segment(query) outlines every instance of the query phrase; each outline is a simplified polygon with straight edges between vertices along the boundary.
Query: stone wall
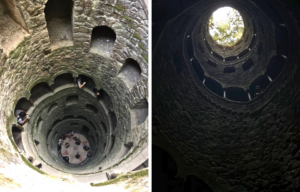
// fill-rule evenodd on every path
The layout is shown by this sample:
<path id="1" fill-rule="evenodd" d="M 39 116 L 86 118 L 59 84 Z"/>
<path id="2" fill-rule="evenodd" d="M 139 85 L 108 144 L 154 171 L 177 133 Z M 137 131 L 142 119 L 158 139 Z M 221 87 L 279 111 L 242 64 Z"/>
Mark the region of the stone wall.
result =
<path id="1" fill-rule="evenodd" d="M 11 126 L 16 123 L 13 111 L 17 103 L 21 98 L 25 98 L 29 99 L 31 88 L 39 82 L 47 82 L 50 86 L 58 74 L 70 72 L 75 77 L 81 74 L 91 77 L 94 81 L 98 89 L 104 89 L 109 95 L 113 104 L 113 110 L 117 118 L 117 127 L 114 135 L 120 135 L 126 132 L 122 137 L 116 137 L 116 143 L 111 154 L 116 153 L 126 139 L 137 132 L 135 127 L 131 127 L 128 121 L 130 109 L 142 100 L 148 99 L 148 20 L 144 8 L 139 1 L 93 1 L 89 0 L 81 1 L 74 1 L 74 11 L 72 20 L 73 26 L 73 41 L 66 42 L 62 41 L 54 45 L 50 43 L 44 11 L 46 0 L 27 0 L 16 2 L 15 6 L 18 7 L 30 34 L 21 41 L 16 48 L 9 52 L 0 52 L 0 113 L 1 149 L 6 149 L 5 157 L 10 156 L 12 162 L 20 162 L 18 151 L 12 140 L 11 133 Z M 110 27 L 116 34 L 116 39 L 111 56 L 103 56 L 89 52 L 92 28 L 103 25 Z M 128 58 L 132 58 L 138 62 L 142 70 L 141 77 L 135 85 L 129 90 L 127 85 L 117 76 L 124 62 Z M 141 127 L 139 138 L 134 138 L 136 143 L 145 136 L 141 133 L 148 131 L 148 129 L 146 120 Z"/>
<path id="2" fill-rule="evenodd" d="M 196 175 L 205 182 L 215 191 L 299 191 L 299 140 L 300 136 L 298 131 L 300 114 L 298 101 L 300 96 L 299 87 L 299 61 L 299 48 L 296 42 L 298 42 L 299 27 L 290 11 L 291 6 L 285 6 L 281 1 L 264 1 L 274 8 L 283 17 L 290 36 L 290 49 L 287 65 L 276 81 L 271 83 L 272 87 L 266 91 L 264 97 L 258 98 L 255 108 L 253 104 L 244 105 L 224 99 L 220 100 L 206 92 L 206 88 L 198 78 L 191 67 L 188 58 L 178 65 L 172 62 L 172 58 L 177 52 L 181 53 L 181 59 L 185 53 L 186 48 L 182 42 L 187 37 L 177 31 L 182 27 L 177 25 L 188 15 L 192 15 L 194 10 L 199 15 L 198 9 L 208 7 L 212 4 L 220 1 L 201 1 L 198 5 L 194 4 L 190 9 L 186 7 L 178 17 L 173 20 L 169 20 L 163 29 L 154 53 L 153 64 L 153 111 L 153 143 L 167 150 L 174 158 L 179 169 L 177 175 L 184 178 L 189 175 Z M 250 3 L 257 7 L 265 14 L 269 13 L 267 7 L 261 7 L 258 1 L 243 1 L 243 3 Z M 264 42 L 267 39 L 259 39 Z M 237 85 L 241 81 L 236 80 Z M 264 59 L 269 57 L 264 55 Z"/>

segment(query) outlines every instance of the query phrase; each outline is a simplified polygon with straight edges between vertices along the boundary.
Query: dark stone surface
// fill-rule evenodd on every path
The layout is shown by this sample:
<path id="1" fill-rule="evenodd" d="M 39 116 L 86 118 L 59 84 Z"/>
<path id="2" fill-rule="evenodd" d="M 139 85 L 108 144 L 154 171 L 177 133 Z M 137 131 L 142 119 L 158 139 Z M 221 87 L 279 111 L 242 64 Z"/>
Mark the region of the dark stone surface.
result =
<path id="1" fill-rule="evenodd" d="M 233 87 L 243 87 L 246 91 L 254 80 L 265 73 L 265 69 L 276 50 L 266 42 L 275 40 L 275 30 L 281 22 L 285 23 L 289 36 L 289 52 L 285 66 L 261 96 L 249 102 L 242 103 L 230 101 L 215 95 L 204 86 L 200 78 L 201 74 L 193 69 L 194 61 L 190 61 L 188 50 L 184 43 L 186 39 L 187 23 L 181 23 L 188 17 L 204 12 L 213 5 L 221 1 L 202 1 L 189 8 L 183 8 L 180 16 L 171 21 L 170 18 L 160 18 L 169 20 L 162 31 L 160 39 L 154 47 L 153 58 L 153 119 L 153 143 L 165 149 L 174 159 L 178 167 L 177 175 L 184 177 L 193 174 L 206 183 L 215 191 L 298 191 L 300 187 L 299 147 L 300 135 L 298 130 L 300 113 L 300 87 L 298 51 L 298 41 L 299 27 L 294 17 L 283 3 L 285 1 L 258 1 L 244 1 L 239 5 L 242 9 L 251 8 L 248 12 L 258 24 L 257 33 L 257 46 L 246 54 L 235 64 L 237 72 L 225 75 L 218 73 L 212 73 L 211 78 L 215 79 L 226 88 Z M 194 52 L 204 71 L 208 70 L 225 70 L 218 60 L 214 60 L 206 46 L 202 45 L 205 51 Z M 255 65 L 245 71 L 241 67 L 250 57 Z M 171 62 L 174 54 L 181 52 L 181 56 L 176 55 L 178 60 L 182 59 L 179 71 L 177 65 Z M 208 58 L 217 64 L 217 67 L 213 67 L 207 63 Z M 234 1 L 222 1 L 223 4 L 234 4 Z M 259 43 L 263 43 L 262 50 L 257 50 Z M 264 23 L 264 17 L 270 21 Z M 201 32 L 193 35 L 201 36 Z M 166 6 L 164 12 L 169 12 Z M 194 41 L 194 46 L 199 43 Z M 256 54 L 261 51 L 260 55 Z"/>

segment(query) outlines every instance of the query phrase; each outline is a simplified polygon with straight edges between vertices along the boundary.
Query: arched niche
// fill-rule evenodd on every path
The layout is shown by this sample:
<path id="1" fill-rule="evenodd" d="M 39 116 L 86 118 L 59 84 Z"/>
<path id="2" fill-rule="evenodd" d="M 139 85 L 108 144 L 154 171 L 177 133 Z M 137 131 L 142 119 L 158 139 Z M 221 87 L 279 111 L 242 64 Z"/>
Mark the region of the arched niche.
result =
<path id="1" fill-rule="evenodd" d="M 45 11 L 44 9 L 48 32 L 51 44 L 61 41 L 72 41 L 73 39 L 73 1 L 71 0 L 48 0 L 48 1 L 45 6 Z"/>
<path id="2" fill-rule="evenodd" d="M 178 171 L 178 167 L 175 160 L 174 159 L 168 152 L 161 148 L 155 145 L 152 145 L 152 156 L 156 158 L 151 159 L 153 164 L 152 173 L 154 175 L 159 175 L 162 177 L 153 177 L 152 181 L 153 191 L 168 191 L 168 184 L 167 186 L 168 181 L 172 182 L 174 186 L 172 187 L 180 186 L 178 185 L 183 184 L 183 179 L 178 177 L 176 177 L 176 175 Z"/>
<path id="3" fill-rule="evenodd" d="M 110 97 L 107 93 L 107 92 L 102 89 L 100 89 L 100 96 L 98 97 L 100 101 L 101 100 L 104 104 L 107 109 L 109 109 L 111 106 L 112 108 L 112 102 Z"/>
<path id="4" fill-rule="evenodd" d="M 21 98 L 18 102 L 15 108 L 15 116 L 17 115 L 16 112 L 16 110 L 24 110 L 26 113 L 28 110 L 32 105 L 32 103 L 28 100 L 25 98 Z"/>
<path id="5" fill-rule="evenodd" d="M 137 171 L 148 167 L 149 166 L 148 163 L 148 159 L 136 168 L 132 171 Z"/>
<path id="6" fill-rule="evenodd" d="M 85 75 L 79 75 L 77 79 L 77 81 L 79 77 L 83 78 L 84 79 L 86 83 L 83 87 L 87 88 L 91 90 L 93 90 L 95 87 L 95 82 L 89 77 Z M 78 82 L 77 83 L 78 85 Z"/>
<path id="7" fill-rule="evenodd" d="M 22 133 L 21 133 L 22 131 L 18 128 L 15 126 L 13 126 L 12 129 L 12 133 L 13 139 L 17 147 L 21 150 L 25 151 L 24 148 L 22 141 Z"/>
<path id="8" fill-rule="evenodd" d="M 250 58 L 242 65 L 243 70 L 245 71 L 251 68 L 254 64 L 253 60 Z"/>
<path id="9" fill-rule="evenodd" d="M 181 191 L 187 192 L 185 191 L 192 192 L 196 191 L 207 192 L 213 192 L 213 191 L 204 181 L 200 180 L 197 176 L 193 175 L 188 175 L 186 178 L 185 182 L 184 183 L 184 189 Z"/>
<path id="10" fill-rule="evenodd" d="M 24 37 L 28 36 L 29 34 L 27 31 L 27 27 L 24 19 L 16 3 L 16 1 L 12 0 L 1 0 L 0 3 L 0 16 L 1 20 L 0 25 L 0 49 L 4 49 L 2 50 L 7 54 L 8 54 L 23 41 Z"/>
<path id="11" fill-rule="evenodd" d="M 140 66 L 137 61 L 133 60 L 135 59 L 127 58 L 129 59 L 126 59 L 123 66 L 122 67 L 118 76 L 122 79 L 129 88 L 133 87 L 138 81 L 140 79 L 141 75 L 141 70 Z"/>
<path id="12" fill-rule="evenodd" d="M 270 61 L 268 65 L 266 70 L 266 74 L 273 79 L 274 79 L 279 75 L 283 68 L 285 64 L 285 59 L 282 57 L 275 55 L 277 56 L 273 56 Z"/>
<path id="13" fill-rule="evenodd" d="M 55 103 L 53 104 L 49 107 L 48 112 L 49 114 L 55 110 L 57 107 L 58 109 L 58 105 L 59 104 Z"/>
<path id="14" fill-rule="evenodd" d="M 73 105 L 78 104 L 78 96 L 76 95 L 72 95 L 74 96 L 70 96 L 66 98 L 66 105 L 68 106 L 69 105 Z"/>
<path id="15" fill-rule="evenodd" d="M 46 94 L 51 92 L 51 88 L 50 87 L 47 83 L 43 82 L 41 83 L 39 83 L 32 88 L 30 92 L 31 94 L 30 99 L 34 102 L 41 97 Z"/>
<path id="16" fill-rule="evenodd" d="M 223 88 L 221 84 L 214 80 L 210 78 L 206 78 L 205 81 L 205 86 L 210 90 L 216 94 L 222 97 L 223 97 Z"/>
<path id="17" fill-rule="evenodd" d="M 91 52 L 101 54 L 99 55 L 109 56 L 113 49 L 116 36 L 115 32 L 110 28 L 106 26 L 98 26 L 94 28 L 93 28 L 92 32 L 91 41 L 91 46 L 90 50 Z"/>
<path id="18" fill-rule="evenodd" d="M 82 127 L 82 131 L 84 134 L 88 134 L 90 130 L 88 127 L 84 126 Z"/>
<path id="19" fill-rule="evenodd" d="M 140 125 L 145 121 L 148 116 L 148 103 L 146 99 L 144 99 L 139 102 L 139 103 L 135 105 L 135 107 L 131 109 L 131 120 L 132 126 L 136 126 Z"/>
<path id="20" fill-rule="evenodd" d="M 94 113 L 94 114 L 98 113 L 98 112 L 97 108 L 90 104 L 86 104 L 86 109 L 90 112 Z"/>
<path id="21" fill-rule="evenodd" d="M 61 86 L 68 84 L 74 84 L 74 79 L 72 75 L 73 74 L 67 73 L 63 73 L 65 74 L 58 75 L 54 80 L 53 89 L 55 89 Z"/>
<path id="22" fill-rule="evenodd" d="M 236 87 L 230 87 L 226 89 L 226 95 L 227 99 L 234 101 L 245 101 L 243 102 L 249 101 L 248 94 L 244 89 Z"/>
<path id="23" fill-rule="evenodd" d="M 287 28 L 282 26 L 277 26 L 275 32 L 276 48 L 278 56 L 279 55 L 283 54 L 284 55 L 288 55 L 289 51 L 289 36 Z"/>
<path id="24" fill-rule="evenodd" d="M 193 68 L 196 73 L 198 77 L 201 81 L 201 83 L 204 79 L 204 71 L 200 64 L 199 63 L 197 59 L 194 59 L 192 62 L 192 64 Z"/>
<path id="25" fill-rule="evenodd" d="M 107 133 L 107 128 L 105 124 L 103 123 L 105 122 L 101 122 L 101 126 L 105 133 Z"/>
<path id="26" fill-rule="evenodd" d="M 225 67 L 224 69 L 224 73 L 234 73 L 236 71 L 235 68 L 236 67 Z"/>
<path id="27" fill-rule="evenodd" d="M 110 114 L 112 125 L 112 131 L 116 131 L 115 130 L 117 126 L 117 117 L 114 112 L 111 112 L 111 116 Z"/>
<path id="28" fill-rule="evenodd" d="M 190 59 L 194 57 L 194 50 L 192 40 L 192 38 L 188 38 L 187 41 L 188 54 Z"/>
<path id="29" fill-rule="evenodd" d="M 260 76 L 253 81 L 249 87 L 249 92 L 252 98 L 254 98 L 256 86 L 260 86 L 260 88 L 265 89 L 266 89 L 266 88 L 270 83 L 270 82 L 267 76 L 266 75 L 262 75 Z"/>

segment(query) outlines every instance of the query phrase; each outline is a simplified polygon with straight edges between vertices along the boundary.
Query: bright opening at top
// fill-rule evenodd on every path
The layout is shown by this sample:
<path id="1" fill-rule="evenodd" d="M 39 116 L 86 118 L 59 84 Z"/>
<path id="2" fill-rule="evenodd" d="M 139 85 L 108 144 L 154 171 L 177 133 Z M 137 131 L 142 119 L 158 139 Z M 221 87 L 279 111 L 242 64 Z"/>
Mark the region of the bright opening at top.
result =
<path id="1" fill-rule="evenodd" d="M 244 28 L 244 23 L 242 17 L 238 11 L 230 7 L 222 7 L 214 12 L 211 17 L 209 21 L 209 32 L 215 42 L 220 45 L 227 46 L 232 46 L 238 42 L 241 38 L 243 36 Z"/>

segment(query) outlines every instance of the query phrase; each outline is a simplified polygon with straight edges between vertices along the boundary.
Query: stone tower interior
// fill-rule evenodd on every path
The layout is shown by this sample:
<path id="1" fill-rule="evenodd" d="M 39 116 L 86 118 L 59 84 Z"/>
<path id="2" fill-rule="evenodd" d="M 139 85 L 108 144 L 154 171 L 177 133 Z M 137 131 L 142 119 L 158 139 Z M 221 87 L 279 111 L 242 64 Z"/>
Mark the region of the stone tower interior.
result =
<path id="1" fill-rule="evenodd" d="M 171 191 L 232 192 L 256 191 L 261 192 L 293 192 L 300 191 L 300 123 L 299 119 L 300 115 L 299 40 L 299 26 L 300 6 L 299 1 L 289 0 L 245 0 L 241 1 L 233 0 L 153 0 L 152 7 L 152 45 L 153 49 L 152 84 L 152 98 L 153 111 L 152 115 L 153 163 L 153 173 L 153 190 Z M 243 37 L 235 46 L 227 47 L 216 45 L 208 32 L 209 19 L 214 11 L 222 7 L 231 7 L 239 11 L 243 19 L 245 26 Z M 154 158 L 160 158 L 165 159 L 160 163 Z M 169 175 L 160 174 L 169 170 Z"/>
<path id="2" fill-rule="evenodd" d="M 57 191 L 80 191 L 85 190 L 98 191 L 96 184 L 113 179 L 112 175 L 119 177 L 128 172 L 147 171 L 148 163 L 148 6 L 145 0 L 0 0 L 0 166 L 0 192 L 4 186 L 4 191 L 38 191 L 51 189 Z M 71 146 L 66 150 L 62 144 L 62 149 L 58 149 L 58 142 L 63 135 L 72 131 L 81 139 L 81 143 L 76 146 L 71 138 L 67 138 Z M 23 126 L 17 123 L 17 110 L 22 110 L 28 113 L 30 117 Z M 77 81 L 80 76 L 86 83 L 82 88 L 78 88 Z M 77 148 L 88 146 L 92 155 L 88 156 L 86 152 Z M 79 158 L 73 158 L 78 152 L 83 153 Z M 34 167 L 41 163 L 43 168 Z M 141 188 L 147 191 L 148 185 Z M 67 155 L 70 161 L 64 161 Z"/>

